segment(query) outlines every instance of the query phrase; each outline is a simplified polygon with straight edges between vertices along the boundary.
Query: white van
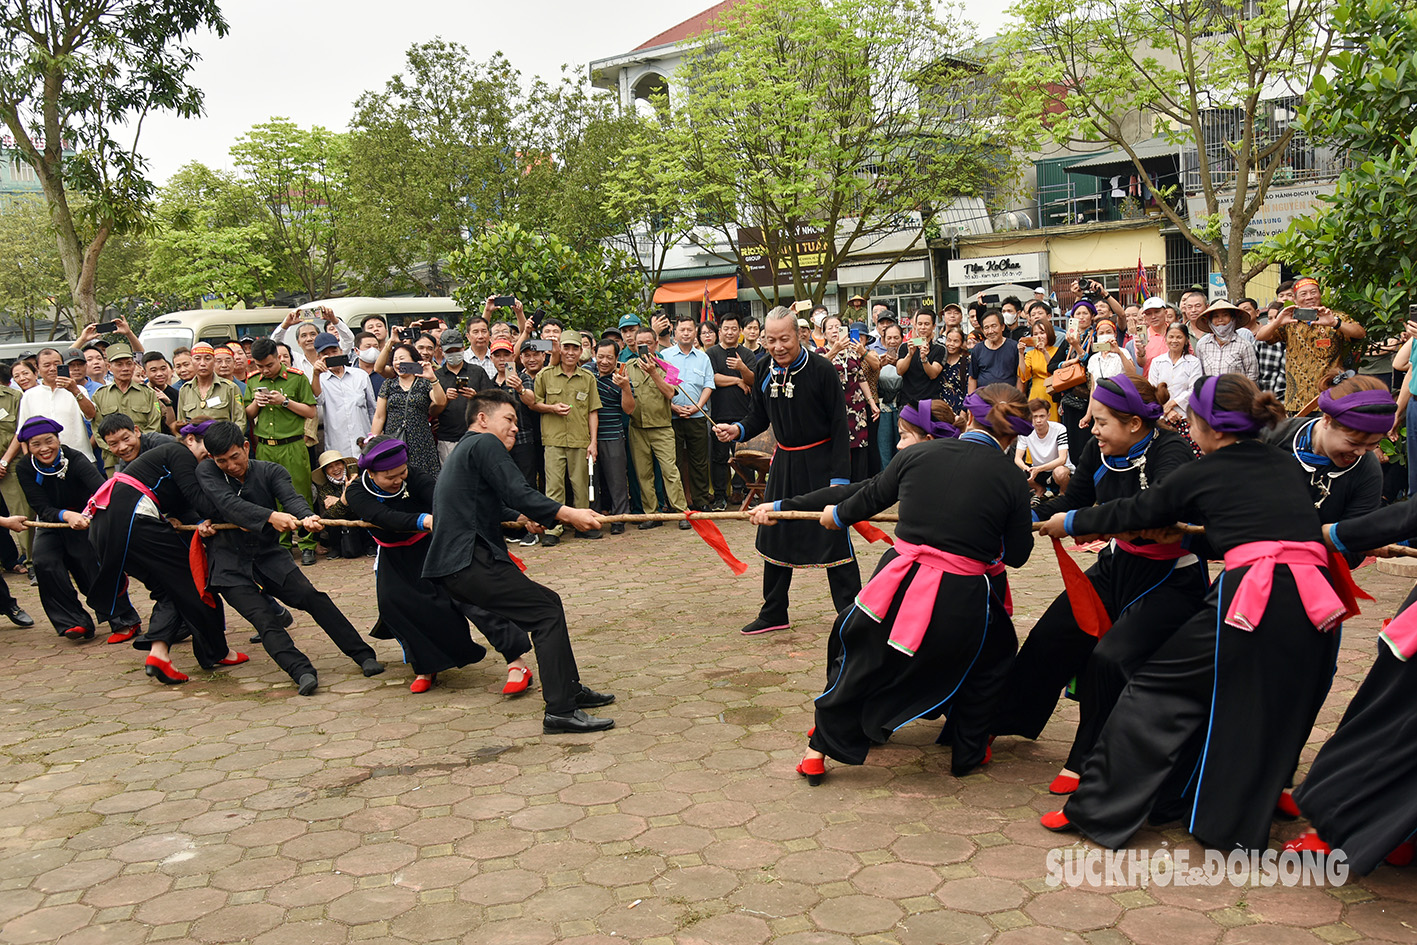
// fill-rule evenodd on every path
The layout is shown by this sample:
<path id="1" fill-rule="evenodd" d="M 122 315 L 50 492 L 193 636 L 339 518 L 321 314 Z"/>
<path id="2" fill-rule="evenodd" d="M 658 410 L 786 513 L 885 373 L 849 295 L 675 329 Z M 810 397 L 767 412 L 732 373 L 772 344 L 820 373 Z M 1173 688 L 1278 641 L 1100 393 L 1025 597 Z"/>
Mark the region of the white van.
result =
<path id="1" fill-rule="evenodd" d="M 381 315 L 392 328 L 431 318 L 439 318 L 451 326 L 461 323 L 464 309 L 451 297 L 402 297 L 398 298 L 342 297 L 309 302 L 299 307 L 299 311 L 310 318 L 309 310 L 316 307 L 327 307 L 354 332 L 359 332 L 362 320 L 371 315 Z"/>
<path id="2" fill-rule="evenodd" d="M 0 344 L 0 361 L 11 363 L 20 359 L 21 354 L 36 354 L 44 348 L 54 348 L 62 354 L 74 345 L 74 339 L 57 339 L 55 340 L 42 340 L 30 342 L 20 342 Z"/>
<path id="3" fill-rule="evenodd" d="M 201 340 L 210 343 L 235 341 L 245 337 L 268 337 L 281 323 L 290 310 L 286 308 L 269 307 L 265 308 L 229 310 L 215 309 L 189 310 L 169 313 L 148 322 L 138 336 L 146 351 L 161 351 L 169 360 L 178 347 L 190 347 Z"/>

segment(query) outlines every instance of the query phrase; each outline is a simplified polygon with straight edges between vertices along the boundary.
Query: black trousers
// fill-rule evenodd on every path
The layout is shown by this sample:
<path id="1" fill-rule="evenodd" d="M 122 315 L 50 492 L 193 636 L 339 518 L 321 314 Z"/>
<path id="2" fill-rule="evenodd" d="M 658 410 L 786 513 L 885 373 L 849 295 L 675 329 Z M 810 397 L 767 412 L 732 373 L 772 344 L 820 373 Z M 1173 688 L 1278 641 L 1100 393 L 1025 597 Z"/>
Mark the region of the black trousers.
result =
<path id="1" fill-rule="evenodd" d="M 147 586 L 156 605 L 170 604 L 181 620 L 150 621 L 146 642 L 177 643 L 191 629 L 195 659 L 205 668 L 211 668 L 228 653 L 222 609 L 206 605 L 192 580 L 189 561 L 189 546 L 167 522 L 134 513 L 139 493 L 122 483 L 115 487 L 109 508 L 95 514 L 88 534 L 101 564 L 89 594 L 88 603 L 95 612 L 112 612 L 126 589 L 125 574 Z"/>
<path id="2" fill-rule="evenodd" d="M 715 437 L 710 438 L 710 468 L 714 500 L 722 499 L 726 501 L 732 489 L 732 470 L 728 463 L 733 454 L 733 444 L 721 442 Z"/>
<path id="3" fill-rule="evenodd" d="M 517 442 L 509 452 L 510 456 L 529 486 L 538 491 L 545 491 L 541 482 L 543 474 L 544 455 L 539 442 Z"/>
<path id="4" fill-rule="evenodd" d="M 764 561 L 763 587 L 764 602 L 758 617 L 772 625 L 786 625 L 788 621 L 788 605 L 790 588 L 794 569 Z M 850 609 L 862 585 L 857 561 L 852 561 L 826 569 L 829 588 L 838 617 Z M 840 655 L 841 643 L 840 634 L 834 632 L 829 635 L 827 664 L 828 678 L 832 678 L 835 667 Z"/>
<path id="5" fill-rule="evenodd" d="M 689 503 L 692 508 L 706 508 L 712 499 L 709 471 L 709 424 L 701 414 L 690 417 L 674 417 L 671 422 L 675 440 L 678 460 L 684 472 L 686 490 L 692 493 Z"/>
<path id="6" fill-rule="evenodd" d="M 532 642 L 527 632 L 508 619 L 493 613 L 481 607 L 458 600 L 457 606 L 506 662 L 510 663 L 532 650 Z"/>
<path id="7" fill-rule="evenodd" d="M 523 628 L 529 633 L 541 674 L 546 710 L 550 714 L 567 715 L 576 711 L 576 696 L 580 689 L 579 673 L 570 642 L 564 607 L 557 593 L 527 578 L 511 561 L 498 559 L 480 543 L 469 566 L 451 575 L 437 578 L 454 599 L 482 608 Z"/>
<path id="8" fill-rule="evenodd" d="M 261 633 L 263 646 L 270 631 L 279 629 L 274 622 L 274 614 L 265 601 L 267 594 L 291 607 L 308 612 L 329 638 L 347 656 L 357 664 L 377 657 L 376 652 L 361 636 L 328 595 L 314 587 L 302 571 L 293 568 L 280 581 L 263 574 L 259 567 L 253 567 L 253 575 L 259 586 L 253 585 L 241 589 L 242 605 L 238 606 L 235 600 L 228 598 L 236 609 Z"/>
<path id="9" fill-rule="evenodd" d="M 212 591 L 216 592 L 258 631 L 263 647 L 276 664 L 294 680 L 305 674 L 316 674 L 313 665 L 305 654 L 298 649 L 288 632 L 275 623 L 265 595 L 254 584 L 237 586 L 211 587 Z"/>
<path id="10" fill-rule="evenodd" d="M 983 762 L 992 732 L 992 722 L 1009 677 L 1018 648 L 1017 634 L 1011 619 L 1004 610 L 1002 598 L 996 596 L 992 602 L 991 617 L 983 645 L 974 663 L 947 710 L 947 720 L 936 742 L 952 746 L 952 773 L 961 777 Z"/>
<path id="11" fill-rule="evenodd" d="M 83 531 L 56 529 L 38 529 L 33 542 L 31 565 L 35 572 L 42 605 L 46 615 L 58 633 L 76 627 L 94 630 L 94 620 L 83 606 L 71 577 L 85 593 L 90 589 L 100 570 L 98 557 Z M 126 593 L 121 591 L 111 612 L 99 612 L 96 619 L 108 622 L 114 631 L 141 623 Z"/>

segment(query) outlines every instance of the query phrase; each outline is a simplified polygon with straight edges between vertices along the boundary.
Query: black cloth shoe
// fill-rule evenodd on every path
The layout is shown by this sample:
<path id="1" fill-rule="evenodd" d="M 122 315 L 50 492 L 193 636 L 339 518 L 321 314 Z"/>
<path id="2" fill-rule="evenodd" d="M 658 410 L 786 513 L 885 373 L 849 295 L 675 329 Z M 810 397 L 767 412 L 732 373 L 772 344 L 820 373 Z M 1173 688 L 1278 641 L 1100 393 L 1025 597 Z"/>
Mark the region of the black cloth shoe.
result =
<path id="1" fill-rule="evenodd" d="M 302 696 L 308 696 L 313 695 L 318 687 L 318 681 L 316 676 L 312 673 L 307 673 L 300 676 L 298 680 L 298 693 Z"/>
<path id="2" fill-rule="evenodd" d="M 543 547 L 552 547 L 560 543 L 560 537 L 550 533 L 545 533 L 540 536 L 540 542 Z"/>
<path id="3" fill-rule="evenodd" d="M 777 630 L 788 629 L 791 625 L 787 623 L 780 625 L 772 624 L 760 618 L 758 618 L 739 630 L 742 635 L 755 635 Z"/>
<path id="4" fill-rule="evenodd" d="M 661 527 L 664 523 L 661 521 L 646 521 L 638 524 L 637 526 L 637 530 L 646 530 Z"/>
<path id="5" fill-rule="evenodd" d="M 589 733 L 603 731 L 614 727 L 614 719 L 592 717 L 582 710 L 578 709 L 569 715 L 555 715 L 548 713 L 543 718 L 543 734 L 570 733 Z"/>
<path id="6" fill-rule="evenodd" d="M 301 553 L 301 562 L 302 566 L 313 566 L 317 560 L 313 549 L 303 549 Z"/>
<path id="7" fill-rule="evenodd" d="M 600 707 L 614 703 L 616 699 L 615 694 L 595 692 L 582 684 L 580 690 L 576 696 L 576 703 L 578 708 L 585 709 Z"/>
<path id="8" fill-rule="evenodd" d="M 619 535 L 624 533 L 625 528 L 623 522 L 619 522 L 615 523 L 612 523 L 610 530 L 610 535 Z"/>
<path id="9" fill-rule="evenodd" d="M 12 602 L 12 604 L 0 611 L 16 625 L 27 628 L 35 625 L 34 619 L 23 610 L 18 602 Z"/>
<path id="10" fill-rule="evenodd" d="M 385 671 L 385 666 L 375 658 L 365 659 L 361 664 L 361 667 L 364 677 L 370 677 L 381 674 Z"/>
<path id="11" fill-rule="evenodd" d="M 576 532 L 576 537 L 583 539 L 600 539 L 602 536 L 602 532 L 598 529 L 581 532 Z"/>

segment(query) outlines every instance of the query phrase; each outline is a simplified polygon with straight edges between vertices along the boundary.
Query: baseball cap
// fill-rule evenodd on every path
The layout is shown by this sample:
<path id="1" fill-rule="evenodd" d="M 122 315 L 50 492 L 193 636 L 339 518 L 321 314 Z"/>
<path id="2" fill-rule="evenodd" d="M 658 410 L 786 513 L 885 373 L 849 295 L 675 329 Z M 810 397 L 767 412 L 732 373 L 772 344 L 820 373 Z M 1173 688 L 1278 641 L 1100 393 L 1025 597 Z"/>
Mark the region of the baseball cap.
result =
<path id="1" fill-rule="evenodd" d="M 315 338 L 313 344 L 314 350 L 318 353 L 330 348 L 338 348 L 340 343 L 338 338 L 335 334 L 328 332 L 320 332 Z"/>
<path id="2" fill-rule="evenodd" d="M 627 314 L 620 318 L 618 324 L 618 328 L 622 329 L 633 326 L 639 327 L 642 323 L 639 317 L 633 314 Z"/>
<path id="3" fill-rule="evenodd" d="M 85 361 L 85 356 L 84 352 L 76 348 L 71 347 L 62 353 L 63 363 L 69 363 L 75 361 Z"/>
<path id="4" fill-rule="evenodd" d="M 456 329 L 449 328 L 444 330 L 441 334 L 440 339 L 440 346 L 446 349 L 450 347 L 457 348 L 465 348 L 465 340 L 462 334 Z"/>
<path id="5" fill-rule="evenodd" d="M 1165 300 L 1159 297 L 1154 296 L 1145 300 L 1139 309 L 1143 312 L 1159 309 L 1167 309 L 1171 307 Z"/>
<path id="6" fill-rule="evenodd" d="M 512 343 L 504 339 L 497 339 L 492 342 L 490 346 L 490 352 L 493 353 L 501 352 L 509 354 L 515 351 Z"/>

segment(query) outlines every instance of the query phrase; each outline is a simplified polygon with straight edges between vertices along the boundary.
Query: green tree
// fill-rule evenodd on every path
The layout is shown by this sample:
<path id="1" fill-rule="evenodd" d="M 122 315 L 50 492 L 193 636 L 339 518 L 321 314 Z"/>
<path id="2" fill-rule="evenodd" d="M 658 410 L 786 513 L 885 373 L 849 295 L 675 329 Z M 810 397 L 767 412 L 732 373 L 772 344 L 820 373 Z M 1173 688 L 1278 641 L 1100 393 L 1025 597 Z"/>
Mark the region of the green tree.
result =
<path id="1" fill-rule="evenodd" d="M 541 235 L 514 222 L 489 227 L 450 258 L 449 270 L 460 283 L 452 294 L 468 312 L 480 312 L 487 295 L 515 295 L 528 313 L 536 309 L 577 328 L 596 331 L 615 324 L 624 313 L 644 310 L 644 284 L 625 255 L 595 243 L 579 249 L 555 234 Z"/>
<path id="2" fill-rule="evenodd" d="M 57 329 L 69 304 L 69 291 L 52 224 L 43 198 L 15 198 L 0 211 L 0 309 L 8 319 L 19 326 L 26 341 L 35 341 L 37 330 L 43 323 L 53 320 L 52 327 Z M 52 337 L 52 329 L 45 334 Z"/>
<path id="3" fill-rule="evenodd" d="M 1170 200 L 1158 201 L 1166 219 L 1223 274 L 1232 297 L 1242 296 L 1248 281 L 1269 265 L 1264 259 L 1245 257 L 1242 235 L 1260 207 L 1275 175 L 1287 162 L 1296 126 L 1271 127 L 1267 103 L 1283 88 L 1303 90 L 1311 86 L 1328 61 L 1332 37 L 1324 16 L 1331 0 L 1143 0 L 1018 0 L 1011 9 L 1016 21 L 994 50 L 994 72 L 1016 100 L 1017 117 L 1010 130 L 1022 142 L 1044 136 L 1064 145 L 1104 145 L 1125 151 L 1142 179 L 1148 174 L 1134 147 L 1135 140 L 1158 134 L 1173 144 L 1196 150 L 1198 181 L 1207 212 L 1191 219 Z M 1221 136 L 1211 128 L 1224 122 L 1235 130 Z"/>
<path id="4" fill-rule="evenodd" d="M 347 138 L 317 125 L 305 130 L 285 118 L 277 118 L 255 126 L 231 148 L 233 160 L 264 210 L 273 232 L 280 257 L 272 262 L 290 268 L 300 289 L 312 299 L 332 297 L 345 276 L 343 259 L 347 162 Z"/>
<path id="5" fill-rule="evenodd" d="M 358 100 L 349 139 L 349 173 L 344 248 L 354 281 L 372 294 L 407 289 L 447 296 L 453 287 L 444 264 L 453 252 L 463 246 L 469 234 L 504 215 L 512 203 L 518 170 L 513 133 L 520 97 L 520 75 L 499 52 L 485 62 L 472 61 L 466 47 L 438 39 L 409 48 L 404 71 L 389 80 L 382 91 L 367 93 Z"/>
<path id="6" fill-rule="evenodd" d="M 288 266 L 279 271 L 273 259 L 281 257 L 272 222 L 252 190 L 228 172 L 216 171 L 197 162 L 181 167 L 162 190 L 157 205 L 157 224 L 148 237 L 149 253 L 141 282 L 148 296 L 177 298 L 190 307 L 199 307 L 204 297 L 213 296 L 232 306 L 238 303 L 268 305 L 275 294 L 298 287 Z"/>
<path id="7" fill-rule="evenodd" d="M 662 208 L 681 208 L 677 223 L 720 258 L 738 264 L 765 303 L 779 300 L 778 282 L 790 281 L 794 297 L 820 299 L 838 263 L 855 253 L 867 252 L 885 236 L 913 229 L 915 238 L 895 252 L 895 260 L 918 249 L 937 209 L 957 196 L 978 194 L 997 180 L 1002 167 L 991 156 L 990 88 L 980 81 L 980 67 L 955 54 L 969 26 L 953 16 L 943 21 L 933 0 L 763 0 L 729 7 L 718 16 L 675 74 L 670 106 L 661 103 L 662 144 L 638 144 L 620 172 L 616 193 L 629 196 L 633 186 L 656 191 Z M 752 248 L 738 245 L 739 225 L 762 228 L 763 252 L 778 278 L 761 285 L 747 269 Z M 632 198 L 611 207 L 621 219 L 644 215 L 643 202 Z M 648 180 L 633 180 L 628 169 L 656 172 Z M 652 147 L 676 160 L 654 161 Z M 819 233 L 808 248 L 801 244 L 807 234 Z"/>
<path id="8" fill-rule="evenodd" d="M 28 0 L 6 3 L 0 15 L 0 115 L 14 143 L 14 158 L 32 167 L 42 187 L 67 284 L 80 322 L 94 322 L 98 313 L 96 281 L 100 257 L 110 237 L 141 227 L 153 189 L 138 144 L 145 115 L 165 110 L 188 118 L 200 114 L 203 94 L 187 80 L 198 57 L 186 40 L 199 31 L 210 30 L 224 36 L 228 28 L 215 0 Z"/>
<path id="9" fill-rule="evenodd" d="M 1317 276 L 1332 297 L 1333 306 L 1355 316 L 1373 338 L 1399 334 L 1410 304 L 1417 304 L 1417 108 L 1417 7 L 1394 0 L 1346 0 L 1333 9 L 1333 27 L 1342 40 L 1331 61 L 1332 78 L 1316 77 L 1300 118 L 1308 135 L 1347 150 L 1353 159 L 1341 175 L 1324 213 L 1295 220 L 1271 248 L 1273 255 Z"/>

